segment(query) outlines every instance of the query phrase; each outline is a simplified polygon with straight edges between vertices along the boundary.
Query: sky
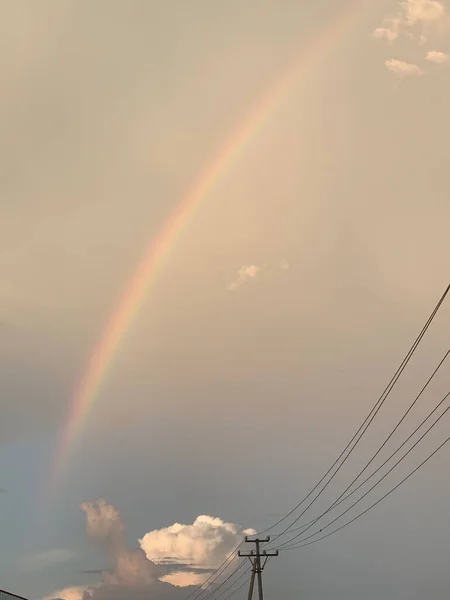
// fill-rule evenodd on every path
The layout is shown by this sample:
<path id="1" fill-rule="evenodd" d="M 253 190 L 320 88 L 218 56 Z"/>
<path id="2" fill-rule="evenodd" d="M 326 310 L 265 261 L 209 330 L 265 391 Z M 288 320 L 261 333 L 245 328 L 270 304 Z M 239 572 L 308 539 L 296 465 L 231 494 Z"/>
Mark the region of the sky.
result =
<path id="1" fill-rule="evenodd" d="M 301 500 L 343 449 L 392 376 L 449 281 L 450 5 L 442 0 L 359 0 L 186 2 L 142 0 L 3 0 L 0 4 L 0 117 L 2 136 L 0 156 L 0 587 L 33 600 L 185 599 L 191 585 L 200 585 L 245 535 L 274 523 Z M 445 448 L 398 491 L 351 526 L 317 544 L 287 552 L 270 561 L 264 575 L 266 597 L 348 600 L 448 598 L 449 484 L 446 475 L 450 448 Z M 297 69 L 258 127 L 251 131 L 166 251 L 157 274 L 123 335 L 89 408 L 63 456 L 61 446 L 76 393 L 93 352 L 149 245 L 162 233 L 190 190 L 234 133 L 278 87 L 293 63 Z M 324 510 L 345 487 L 386 436 L 448 348 L 450 299 L 442 308 L 406 372 L 358 448 L 319 503 Z M 449 370 L 443 369 L 398 432 L 402 440 L 449 388 Z M 393 485 L 445 439 L 445 418 L 390 480 Z M 370 498 L 377 499 L 390 486 L 384 481 Z M 245 586 L 234 598 L 246 598 Z"/>

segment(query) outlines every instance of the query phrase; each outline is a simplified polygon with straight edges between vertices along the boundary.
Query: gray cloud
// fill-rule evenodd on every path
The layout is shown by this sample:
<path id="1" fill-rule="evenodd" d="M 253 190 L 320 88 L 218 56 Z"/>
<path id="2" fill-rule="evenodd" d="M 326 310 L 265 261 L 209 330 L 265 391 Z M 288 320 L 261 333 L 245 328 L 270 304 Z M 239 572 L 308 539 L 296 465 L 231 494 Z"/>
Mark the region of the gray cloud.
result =
<path id="1" fill-rule="evenodd" d="M 0 446 L 18 438 L 25 438 L 37 432 L 45 432 L 53 429 L 65 415 L 70 399 L 70 388 L 77 374 L 78 353 L 64 344 L 50 331 L 43 331 L 36 327 L 21 326 L 8 323 L 0 323 Z"/>
<path id="2" fill-rule="evenodd" d="M 33 571 L 51 567 L 54 565 L 62 564 L 70 561 L 77 557 L 77 553 L 71 550 L 60 548 L 41 552 L 27 558 L 24 562 L 26 568 Z"/>
<path id="3" fill-rule="evenodd" d="M 88 537 L 107 554 L 111 568 L 110 572 L 105 573 L 103 582 L 107 585 L 146 585 L 155 584 L 158 580 L 158 570 L 154 563 L 147 559 L 144 551 L 140 548 L 130 549 L 125 541 L 125 528 L 119 513 L 115 507 L 103 500 L 92 503 L 83 503 L 80 508 L 86 513 L 86 529 Z"/>

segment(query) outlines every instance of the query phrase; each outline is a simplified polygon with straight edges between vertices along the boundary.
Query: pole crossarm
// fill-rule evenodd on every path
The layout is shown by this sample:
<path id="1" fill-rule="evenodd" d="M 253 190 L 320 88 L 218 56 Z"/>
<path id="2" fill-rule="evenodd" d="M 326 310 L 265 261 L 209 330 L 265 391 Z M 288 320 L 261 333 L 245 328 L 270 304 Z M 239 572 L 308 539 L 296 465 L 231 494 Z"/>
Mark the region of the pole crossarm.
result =
<path id="1" fill-rule="evenodd" d="M 250 551 L 238 551 L 238 557 L 249 558 L 252 565 L 252 574 L 249 587 L 248 600 L 252 600 L 255 578 L 257 576 L 258 584 L 258 596 L 259 600 L 263 600 L 262 573 L 269 558 L 278 556 L 278 550 L 274 551 L 267 551 L 265 550 L 261 551 L 260 546 L 261 543 L 268 543 L 270 540 L 270 536 L 263 538 L 251 538 L 248 536 L 245 537 L 245 542 L 255 544 L 255 549 Z"/>

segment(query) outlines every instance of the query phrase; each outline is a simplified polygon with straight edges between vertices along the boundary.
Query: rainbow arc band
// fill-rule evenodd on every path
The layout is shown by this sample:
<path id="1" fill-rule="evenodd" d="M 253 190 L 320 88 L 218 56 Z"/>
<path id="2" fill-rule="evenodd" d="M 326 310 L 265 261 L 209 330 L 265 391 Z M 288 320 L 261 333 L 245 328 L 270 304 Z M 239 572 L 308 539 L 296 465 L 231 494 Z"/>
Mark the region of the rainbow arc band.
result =
<path id="1" fill-rule="evenodd" d="M 335 22 L 324 29 L 288 66 L 234 131 L 216 155 L 202 171 L 191 187 L 181 200 L 159 234 L 150 244 L 89 359 L 82 379 L 74 394 L 55 455 L 51 476 L 50 489 L 54 488 L 67 464 L 70 452 L 81 432 L 100 394 L 101 388 L 125 337 L 163 266 L 165 260 L 191 223 L 193 218 L 213 189 L 217 187 L 264 125 L 299 81 L 303 73 L 317 65 L 357 19 L 366 3 L 362 0 L 358 0 Z"/>

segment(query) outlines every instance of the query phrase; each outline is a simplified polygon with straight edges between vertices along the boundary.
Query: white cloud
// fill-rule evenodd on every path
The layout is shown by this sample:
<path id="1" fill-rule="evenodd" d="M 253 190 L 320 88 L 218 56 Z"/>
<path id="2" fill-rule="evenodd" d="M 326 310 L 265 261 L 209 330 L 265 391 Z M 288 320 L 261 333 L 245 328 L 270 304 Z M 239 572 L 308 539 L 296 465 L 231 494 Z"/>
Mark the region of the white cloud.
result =
<path id="1" fill-rule="evenodd" d="M 163 561 L 169 557 L 172 563 L 207 568 L 215 568 L 223 562 L 245 536 L 255 532 L 248 530 L 244 530 L 236 524 L 224 522 L 219 518 L 204 515 L 200 515 L 191 525 L 175 524 L 167 528 L 149 532 L 139 541 L 148 558 L 157 563 Z"/>
<path id="2" fill-rule="evenodd" d="M 250 282 L 254 282 L 260 276 L 262 271 L 266 269 L 267 265 L 261 266 L 254 265 L 243 266 L 239 269 L 236 277 L 227 287 L 228 290 L 233 291 L 235 290 L 244 284 Z M 286 272 L 290 267 L 289 263 L 284 259 L 278 263 L 278 268 Z M 277 268 L 276 264 L 274 268 Z"/>
<path id="3" fill-rule="evenodd" d="M 38 553 L 26 559 L 25 560 L 25 567 L 30 570 L 37 570 L 49 567 L 58 564 L 68 562 L 77 556 L 76 552 L 66 549 L 55 549 Z"/>
<path id="4" fill-rule="evenodd" d="M 239 270 L 235 279 L 228 287 L 229 290 L 232 291 L 236 289 L 245 283 L 255 280 L 259 275 L 263 267 L 255 265 L 250 265 L 248 266 L 242 266 Z"/>
<path id="5" fill-rule="evenodd" d="M 434 51 L 429 51 L 426 56 L 426 60 L 437 64 L 443 64 L 449 61 L 450 56 L 442 52 L 433 50 Z"/>
<path id="6" fill-rule="evenodd" d="M 416 64 L 408 63 L 400 60 L 394 59 L 389 59 L 384 62 L 387 69 L 399 77 L 404 77 L 421 76 L 425 74 L 425 71 Z"/>

